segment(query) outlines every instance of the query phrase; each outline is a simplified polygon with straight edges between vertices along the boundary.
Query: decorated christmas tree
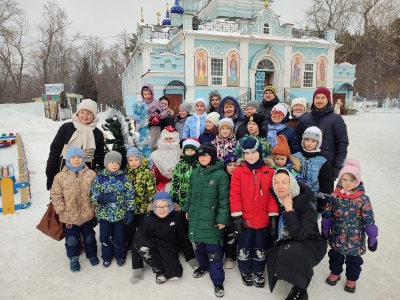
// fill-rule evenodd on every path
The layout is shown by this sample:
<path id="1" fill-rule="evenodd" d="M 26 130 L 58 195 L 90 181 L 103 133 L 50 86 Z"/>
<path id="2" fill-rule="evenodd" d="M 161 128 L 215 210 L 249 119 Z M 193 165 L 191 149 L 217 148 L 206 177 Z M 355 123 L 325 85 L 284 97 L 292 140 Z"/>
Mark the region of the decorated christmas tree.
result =
<path id="1" fill-rule="evenodd" d="M 151 153 L 150 140 L 148 123 L 147 107 L 143 100 L 139 99 L 140 100 L 135 101 L 133 105 L 133 109 L 132 109 L 135 122 L 135 129 L 133 133 L 133 137 L 135 146 L 139 148 L 142 153 L 142 155 L 146 158 L 148 162 L 148 166 L 150 167 L 151 163 L 148 159 Z"/>

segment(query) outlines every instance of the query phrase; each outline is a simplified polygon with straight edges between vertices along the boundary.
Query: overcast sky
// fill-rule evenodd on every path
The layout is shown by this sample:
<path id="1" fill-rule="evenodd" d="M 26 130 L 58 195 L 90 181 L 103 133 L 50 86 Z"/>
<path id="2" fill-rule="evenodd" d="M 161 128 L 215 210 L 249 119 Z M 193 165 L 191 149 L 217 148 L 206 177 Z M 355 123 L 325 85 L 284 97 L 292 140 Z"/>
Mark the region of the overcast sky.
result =
<path id="1" fill-rule="evenodd" d="M 136 32 L 136 25 L 140 18 L 140 6 L 143 7 L 145 22 L 151 24 L 156 24 L 156 13 L 159 11 L 162 15 L 162 19 L 165 15 L 167 1 L 172 6 L 175 0 L 57 0 L 59 6 L 67 11 L 69 19 L 72 23 L 70 30 L 70 34 L 80 32 L 84 35 L 88 35 L 102 37 L 107 37 L 116 35 L 125 29 L 129 32 Z M 304 22 L 304 10 L 310 5 L 312 0 L 275 0 L 271 7 L 277 15 L 280 15 L 281 24 L 288 23 Z M 17 0 L 25 11 L 28 17 L 32 29 L 31 36 L 35 37 L 34 25 L 40 22 L 41 13 L 43 10 L 43 4 L 48 1 L 43 0 Z M 104 38 L 105 44 L 112 44 L 115 38 Z"/>

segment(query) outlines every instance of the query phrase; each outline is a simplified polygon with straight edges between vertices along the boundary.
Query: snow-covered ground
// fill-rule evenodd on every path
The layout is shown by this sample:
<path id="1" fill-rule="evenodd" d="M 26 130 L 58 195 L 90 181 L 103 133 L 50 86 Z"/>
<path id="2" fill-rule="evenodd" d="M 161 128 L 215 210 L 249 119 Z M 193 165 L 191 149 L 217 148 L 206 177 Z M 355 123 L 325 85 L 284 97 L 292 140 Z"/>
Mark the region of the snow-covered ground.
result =
<path id="1" fill-rule="evenodd" d="M 183 261 L 184 275 L 182 279 L 159 285 L 155 283 L 155 278 L 150 269 L 146 267 L 144 280 L 135 286 L 129 282 L 132 271 L 130 253 L 125 267 L 118 267 L 115 262 L 107 270 L 100 265 L 92 267 L 83 254 L 81 258 L 81 271 L 73 274 L 69 269 L 69 262 L 65 253 L 64 242 L 56 242 L 45 236 L 35 228 L 46 209 L 49 199 L 49 193 L 46 189 L 45 168 L 50 144 L 61 124 L 47 119 L 35 117 L 8 109 L 0 110 L 0 133 L 18 132 L 22 134 L 31 175 L 32 205 L 29 209 L 15 211 L 13 215 L 0 215 L 0 299 L 175 299 L 215 299 L 213 287 L 208 275 L 198 279 L 192 277 L 190 267 Z M 371 198 L 379 231 L 379 246 L 375 253 L 368 252 L 364 257 L 363 270 L 354 295 L 344 291 L 344 278 L 334 287 L 329 286 L 324 282 L 329 273 L 327 256 L 314 270 L 315 274 L 309 289 L 310 299 L 400 299 L 400 248 L 396 248 L 400 239 L 398 215 L 400 208 L 400 169 L 398 165 L 400 158 L 400 113 L 375 113 L 371 112 L 357 115 L 344 117 L 348 129 L 350 141 L 348 157 L 360 159 L 363 179 L 367 195 Z M 237 267 L 226 271 L 225 292 L 225 299 L 284 299 L 290 289 L 289 284 L 279 281 L 273 294 L 269 292 L 268 286 L 262 289 L 243 286 Z M 17 166 L 16 147 L 0 150 L 0 164 L 11 163 Z M 99 122 L 104 124 L 105 114 L 101 113 Z M 100 257 L 100 243 L 97 253 Z"/>

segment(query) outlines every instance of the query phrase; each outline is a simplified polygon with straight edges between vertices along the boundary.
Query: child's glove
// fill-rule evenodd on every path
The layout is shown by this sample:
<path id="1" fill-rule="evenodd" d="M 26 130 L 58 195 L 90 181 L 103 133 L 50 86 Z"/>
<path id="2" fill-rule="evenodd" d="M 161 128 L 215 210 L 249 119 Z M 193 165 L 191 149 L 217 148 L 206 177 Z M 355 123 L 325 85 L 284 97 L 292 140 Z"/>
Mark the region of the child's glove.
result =
<path id="1" fill-rule="evenodd" d="M 325 209 L 327 202 L 328 199 L 330 195 L 328 194 L 326 194 L 319 192 L 314 196 L 316 196 L 317 206 L 317 212 L 322 214 L 325 210 Z"/>
<path id="2" fill-rule="evenodd" d="M 199 267 L 199 263 L 197 259 L 196 258 L 192 258 L 194 259 L 191 259 L 187 262 L 192 269 L 197 269 L 195 268 Z"/>
<path id="3" fill-rule="evenodd" d="M 324 239 L 327 240 L 328 240 L 330 233 L 332 222 L 332 221 L 326 218 L 323 218 L 321 224 L 321 233 Z"/>
<path id="4" fill-rule="evenodd" d="M 378 231 L 378 227 L 375 225 L 368 225 L 363 228 L 368 236 L 368 249 L 372 252 L 376 251 L 377 250 L 378 240 L 377 242 Z"/>
<path id="5" fill-rule="evenodd" d="M 158 116 L 153 117 L 150 123 L 152 124 L 150 125 L 154 125 L 154 126 L 159 124 L 160 120 L 161 120 L 160 117 L 161 116 L 156 115 Z"/>
<path id="6" fill-rule="evenodd" d="M 335 167 L 333 167 L 332 172 L 332 179 L 335 180 L 337 179 L 340 172 L 341 168 Z"/>
<path id="7" fill-rule="evenodd" d="M 143 280 L 144 275 L 143 270 L 143 268 L 138 268 L 140 269 L 133 269 L 133 274 L 130 281 L 132 282 L 130 283 L 136 284 L 140 281 L 138 280 Z"/>
<path id="8" fill-rule="evenodd" d="M 125 216 L 123 220 L 126 225 L 128 225 L 132 223 L 134 218 L 134 211 L 128 211 Z"/>
<path id="9" fill-rule="evenodd" d="M 269 237 L 270 235 L 273 239 L 277 239 L 278 237 L 278 228 L 279 216 L 270 216 L 269 218 L 270 222 L 269 229 Z"/>
<path id="10" fill-rule="evenodd" d="M 103 193 L 99 195 L 98 202 L 100 204 L 108 204 L 117 202 L 117 195 L 114 193 Z"/>
<path id="11" fill-rule="evenodd" d="M 240 235 L 242 231 L 242 224 L 246 224 L 246 223 L 242 218 L 242 216 L 234 216 L 236 217 L 232 217 L 235 229 L 234 233 L 234 237 L 238 237 L 239 233 Z"/>

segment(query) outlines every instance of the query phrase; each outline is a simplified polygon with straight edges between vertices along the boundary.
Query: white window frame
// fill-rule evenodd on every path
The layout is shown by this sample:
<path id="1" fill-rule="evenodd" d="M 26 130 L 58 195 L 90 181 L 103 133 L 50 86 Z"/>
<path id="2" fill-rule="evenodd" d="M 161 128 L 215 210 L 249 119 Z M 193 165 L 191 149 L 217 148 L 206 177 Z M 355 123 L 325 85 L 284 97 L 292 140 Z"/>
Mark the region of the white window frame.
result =
<path id="1" fill-rule="evenodd" d="M 263 25 L 263 34 L 270 34 L 271 28 L 270 24 L 267 22 L 266 21 Z M 267 28 L 268 32 L 267 33 L 265 32 Z"/>
<path id="2" fill-rule="evenodd" d="M 226 61 L 222 58 L 217 58 L 213 57 L 215 58 L 211 58 L 210 63 L 210 80 L 210 85 L 213 86 L 223 86 L 224 82 L 225 72 L 224 65 L 224 61 Z M 213 68 L 214 64 L 213 63 L 214 60 L 218 60 L 221 65 L 221 71 L 220 75 L 213 75 L 214 70 Z M 213 79 L 215 78 L 216 79 L 220 78 L 220 84 L 217 84 L 213 83 Z"/>
<path id="3" fill-rule="evenodd" d="M 315 63 L 306 63 L 304 64 L 303 79 L 303 87 L 308 88 L 313 88 L 315 84 Z M 306 69 L 309 68 L 311 66 L 312 68 L 312 70 Z M 311 75 L 311 79 L 310 77 Z"/>

